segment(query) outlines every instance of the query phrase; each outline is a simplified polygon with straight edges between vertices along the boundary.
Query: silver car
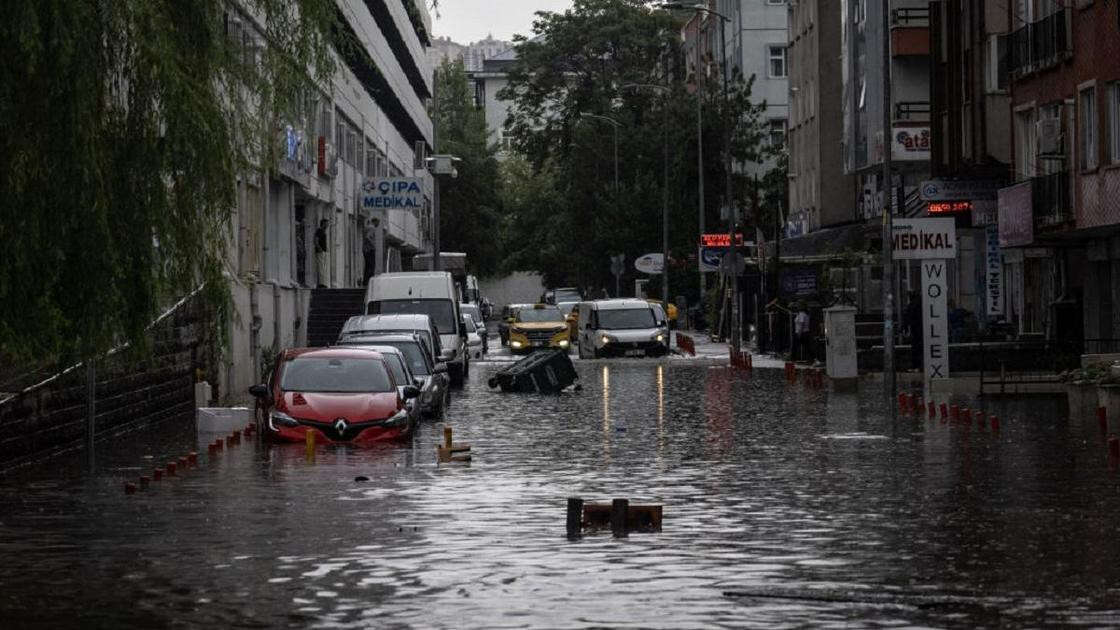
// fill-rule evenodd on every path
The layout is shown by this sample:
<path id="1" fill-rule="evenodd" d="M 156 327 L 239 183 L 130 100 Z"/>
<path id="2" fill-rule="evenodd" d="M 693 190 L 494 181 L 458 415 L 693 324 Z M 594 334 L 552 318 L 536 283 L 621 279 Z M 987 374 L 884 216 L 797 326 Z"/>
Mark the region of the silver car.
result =
<path id="1" fill-rule="evenodd" d="M 436 418 L 442 418 L 450 404 L 450 384 L 446 363 L 432 364 L 429 352 L 422 337 L 416 334 L 382 334 L 380 335 L 356 335 L 348 337 L 343 344 L 349 346 L 388 346 L 400 351 L 421 392 L 419 397 L 421 410 L 424 415 Z"/>

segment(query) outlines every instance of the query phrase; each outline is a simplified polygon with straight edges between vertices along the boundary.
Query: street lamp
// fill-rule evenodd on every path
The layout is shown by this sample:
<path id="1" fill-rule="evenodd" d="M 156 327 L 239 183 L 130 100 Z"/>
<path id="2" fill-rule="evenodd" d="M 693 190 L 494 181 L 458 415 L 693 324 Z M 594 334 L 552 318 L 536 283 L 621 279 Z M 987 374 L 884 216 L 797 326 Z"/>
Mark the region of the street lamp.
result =
<path id="1" fill-rule="evenodd" d="M 730 237 L 728 254 L 736 254 L 735 243 L 735 228 L 738 217 L 732 198 L 731 172 L 730 125 L 726 117 L 730 109 L 726 52 L 726 25 L 732 21 L 728 17 L 704 4 L 671 1 L 659 4 L 661 8 L 669 10 L 689 10 L 714 16 L 721 20 L 720 37 L 722 88 L 724 104 L 724 123 L 723 127 L 724 139 L 725 202 L 728 206 L 729 239 Z M 733 352 L 737 354 L 741 349 L 739 311 L 738 276 L 733 274 L 731 312 L 731 342 Z"/>
<path id="2" fill-rule="evenodd" d="M 668 223 L 668 139 L 669 117 L 668 102 L 667 98 L 663 104 L 664 113 L 663 136 L 663 177 L 662 248 L 663 257 L 662 272 L 662 304 L 667 318 L 669 310 L 668 289 L 669 257 L 668 234 L 669 230 Z M 656 84 L 632 83 L 623 85 L 621 89 L 648 89 L 658 92 L 663 95 L 667 95 L 670 89 L 666 86 Z"/>
<path id="3" fill-rule="evenodd" d="M 437 271 L 441 270 L 440 235 L 440 175 L 449 175 L 453 178 L 457 178 L 458 172 L 455 163 L 460 162 L 461 158 L 446 154 L 440 154 L 425 158 L 425 164 L 433 176 L 433 255 L 432 270 Z"/>
<path id="4" fill-rule="evenodd" d="M 619 191 L 619 174 L 618 151 L 618 134 L 621 123 L 611 117 L 580 111 L 578 116 L 600 120 L 608 123 L 613 127 L 614 153 L 614 184 L 615 194 L 617 195 Z"/>

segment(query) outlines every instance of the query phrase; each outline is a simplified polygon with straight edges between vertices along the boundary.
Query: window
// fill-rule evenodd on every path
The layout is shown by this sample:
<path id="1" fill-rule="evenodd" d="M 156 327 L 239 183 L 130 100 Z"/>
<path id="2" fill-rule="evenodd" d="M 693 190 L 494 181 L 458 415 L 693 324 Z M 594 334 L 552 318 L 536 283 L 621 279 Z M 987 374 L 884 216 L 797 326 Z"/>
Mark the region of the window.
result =
<path id="1" fill-rule="evenodd" d="M 786 119 L 771 119 L 769 122 L 769 142 L 771 146 L 779 147 L 785 145 L 786 131 Z"/>
<path id="2" fill-rule="evenodd" d="M 1007 87 L 1008 62 L 1007 57 L 1007 41 L 1006 36 L 993 35 L 989 38 L 985 60 L 985 70 L 986 92 L 993 93 L 1005 91 Z"/>
<path id="3" fill-rule="evenodd" d="M 1090 170 L 1096 168 L 1098 159 L 1097 122 L 1097 117 L 1095 97 L 1095 87 L 1088 87 L 1079 92 L 1079 165 L 1082 170 Z"/>
<path id="4" fill-rule="evenodd" d="M 783 78 L 787 76 L 787 48 L 784 46 L 777 46 L 773 45 L 768 47 L 769 53 L 769 78 Z"/>
<path id="5" fill-rule="evenodd" d="M 1108 110 L 1109 148 L 1109 159 L 1112 164 L 1120 164 L 1120 82 L 1115 82 L 1109 85 L 1107 103 Z"/>
<path id="6" fill-rule="evenodd" d="M 1035 121 L 1035 113 L 1032 108 L 1015 112 L 1015 157 L 1018 180 L 1034 177 L 1036 163 L 1035 156 L 1036 144 Z"/>

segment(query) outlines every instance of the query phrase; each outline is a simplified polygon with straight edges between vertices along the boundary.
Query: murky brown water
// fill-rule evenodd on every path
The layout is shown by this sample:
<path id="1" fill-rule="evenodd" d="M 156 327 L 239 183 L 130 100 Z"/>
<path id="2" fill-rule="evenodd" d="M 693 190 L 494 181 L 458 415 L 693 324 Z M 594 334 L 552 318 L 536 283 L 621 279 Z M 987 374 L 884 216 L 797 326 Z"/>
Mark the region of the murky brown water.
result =
<path id="1" fill-rule="evenodd" d="M 458 440 L 473 444 L 472 465 L 437 468 L 434 451 L 443 424 L 427 423 L 412 445 L 375 450 L 321 449 L 310 464 L 301 446 L 267 448 L 248 442 L 184 475 L 133 496 L 123 495 L 122 482 L 158 462 L 196 447 L 191 427 L 134 435 L 99 452 L 95 474 L 58 461 L 0 482 L 0 626 L 207 627 L 763 627 L 1120 625 L 1120 481 L 1107 468 L 1098 428 L 1066 423 L 1055 405 L 1034 400 L 1005 411 L 1000 435 L 909 418 L 892 427 L 876 411 L 880 394 L 839 395 L 784 385 L 780 372 L 757 371 L 752 379 L 722 368 L 634 361 L 579 364 L 585 390 L 557 397 L 504 395 L 486 390 L 485 380 L 494 367 L 477 366 L 448 416 Z M 570 495 L 596 501 L 619 497 L 665 505 L 664 531 L 617 540 L 600 533 L 573 542 L 564 538 L 564 502 Z"/>

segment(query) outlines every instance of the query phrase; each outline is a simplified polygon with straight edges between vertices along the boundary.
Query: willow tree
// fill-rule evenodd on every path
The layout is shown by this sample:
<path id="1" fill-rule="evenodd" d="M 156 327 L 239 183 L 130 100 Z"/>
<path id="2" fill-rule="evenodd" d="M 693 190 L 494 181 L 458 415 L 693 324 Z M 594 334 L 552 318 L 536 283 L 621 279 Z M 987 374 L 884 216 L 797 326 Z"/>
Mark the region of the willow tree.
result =
<path id="1" fill-rule="evenodd" d="M 0 31 L 0 172 L 0 354 L 10 359 L 90 357 L 123 340 L 138 341 L 161 306 L 201 285 L 212 302 L 225 304 L 227 292 L 222 272 L 238 175 L 267 169 L 279 146 L 278 125 L 301 114 L 310 91 L 332 74 L 331 40 L 338 14 L 333 0 L 17 0 L 8 4 Z"/>

